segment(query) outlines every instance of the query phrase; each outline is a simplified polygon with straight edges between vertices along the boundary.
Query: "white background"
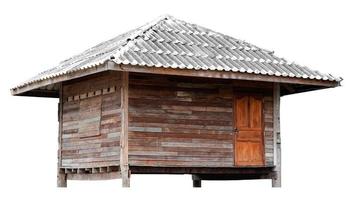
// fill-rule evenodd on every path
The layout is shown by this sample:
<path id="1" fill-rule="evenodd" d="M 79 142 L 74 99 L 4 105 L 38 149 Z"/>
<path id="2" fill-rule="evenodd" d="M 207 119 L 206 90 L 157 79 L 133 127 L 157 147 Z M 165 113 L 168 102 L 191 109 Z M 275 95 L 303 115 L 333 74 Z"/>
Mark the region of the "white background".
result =
<path id="1" fill-rule="evenodd" d="M 351 199 L 352 139 L 351 122 L 351 73 L 352 33 L 351 29 L 352 7 L 347 1 L 258 1 L 227 1 L 199 2 L 178 0 L 173 2 L 159 1 L 99 1 L 92 3 L 85 1 L 19 1 L 0 2 L 0 173 L 0 199 L 34 198 L 67 199 L 73 198 L 80 199 L 120 199 L 124 197 L 131 199 L 139 198 L 168 199 L 217 199 L 221 198 L 276 199 L 318 198 Z M 275 51 L 277 55 L 321 71 L 335 74 L 344 78 L 342 87 L 287 96 L 282 99 L 282 181 L 283 187 L 279 189 L 272 189 L 270 180 L 203 182 L 202 189 L 193 189 L 190 175 L 131 175 L 131 189 L 121 189 L 121 180 L 86 182 L 69 181 L 66 189 L 56 189 L 57 115 L 57 99 L 22 97 L 11 97 L 9 89 L 13 86 L 69 57 L 101 42 L 145 23 L 161 15 L 167 13 L 186 21 L 192 22 L 252 43 L 261 47 Z"/>

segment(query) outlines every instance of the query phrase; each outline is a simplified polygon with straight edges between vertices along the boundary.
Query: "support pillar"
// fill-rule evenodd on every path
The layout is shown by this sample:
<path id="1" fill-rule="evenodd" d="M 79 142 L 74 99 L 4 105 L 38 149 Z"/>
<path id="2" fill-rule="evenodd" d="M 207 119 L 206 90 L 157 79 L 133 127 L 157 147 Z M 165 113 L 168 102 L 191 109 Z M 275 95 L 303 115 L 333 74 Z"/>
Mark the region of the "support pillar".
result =
<path id="1" fill-rule="evenodd" d="M 57 187 L 62 187 L 66 188 L 67 186 L 67 175 L 63 173 L 58 172 L 57 177 Z"/>
<path id="2" fill-rule="evenodd" d="M 196 188 L 200 188 L 201 186 L 201 180 L 199 176 L 197 175 L 192 175 L 193 187 Z"/>
<path id="3" fill-rule="evenodd" d="M 128 112 L 128 105 L 129 79 L 129 73 L 125 71 L 121 72 L 121 125 L 120 146 L 120 164 L 122 183 L 122 187 L 130 187 L 130 172 L 128 162 L 128 119 L 129 121 Z"/>
<path id="4" fill-rule="evenodd" d="M 58 149 L 57 156 L 58 160 L 57 169 L 57 187 L 67 187 L 67 176 L 64 171 L 60 170 L 60 168 L 62 165 L 62 135 L 63 109 L 63 87 L 62 82 L 59 87 L 59 95 L 58 114 L 59 129 L 58 132 Z"/>
<path id="5" fill-rule="evenodd" d="M 280 83 L 274 83 L 273 92 L 273 122 L 274 146 L 274 165 L 275 167 L 272 174 L 272 187 L 281 187 L 281 147 L 280 126 L 280 95 L 281 97 L 280 90 Z"/>

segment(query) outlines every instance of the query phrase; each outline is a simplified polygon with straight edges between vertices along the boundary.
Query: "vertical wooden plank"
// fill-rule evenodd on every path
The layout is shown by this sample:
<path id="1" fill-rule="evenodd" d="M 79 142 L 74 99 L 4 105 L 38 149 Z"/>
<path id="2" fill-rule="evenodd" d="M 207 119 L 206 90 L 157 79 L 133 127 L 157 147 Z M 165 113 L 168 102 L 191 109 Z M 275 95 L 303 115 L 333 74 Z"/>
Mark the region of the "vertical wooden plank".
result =
<path id="1" fill-rule="evenodd" d="M 62 137 L 63 113 L 63 88 L 62 83 L 60 83 L 59 90 L 59 97 L 58 116 L 59 127 L 58 134 L 58 157 L 57 176 L 57 187 L 67 187 L 67 178 L 65 172 L 64 172 L 61 170 L 60 169 L 62 165 Z"/>
<path id="2" fill-rule="evenodd" d="M 125 187 L 129 187 L 130 185 L 130 179 L 128 161 L 128 118 L 128 105 L 129 79 L 129 73 L 127 72 L 121 72 L 121 122 L 121 126 L 120 147 L 120 163 L 122 182 L 122 186 Z"/>
<path id="3" fill-rule="evenodd" d="M 281 150 L 280 129 L 280 84 L 278 83 L 274 83 L 273 92 L 273 123 L 274 143 L 274 166 L 275 166 L 273 175 L 272 176 L 272 187 L 281 187 Z"/>

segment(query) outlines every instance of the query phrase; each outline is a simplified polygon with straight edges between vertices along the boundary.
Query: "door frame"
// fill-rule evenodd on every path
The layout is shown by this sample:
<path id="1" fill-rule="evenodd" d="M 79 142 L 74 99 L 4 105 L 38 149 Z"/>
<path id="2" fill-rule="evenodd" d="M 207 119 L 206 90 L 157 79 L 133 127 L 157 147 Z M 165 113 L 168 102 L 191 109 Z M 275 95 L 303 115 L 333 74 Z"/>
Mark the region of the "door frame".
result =
<path id="1" fill-rule="evenodd" d="M 265 165 L 266 160 L 265 159 L 265 135 L 264 137 L 265 132 L 264 127 L 265 129 L 265 125 L 264 107 L 264 94 L 257 92 L 240 92 L 234 91 L 233 96 L 233 102 L 232 100 L 233 106 L 233 131 L 232 129 L 233 135 L 233 165 L 236 167 L 264 167 Z M 239 96 L 250 96 L 259 97 L 261 100 L 262 104 L 261 115 L 262 117 L 261 122 L 261 129 L 262 127 L 261 135 L 262 141 L 261 139 L 262 145 L 262 156 L 263 164 L 258 166 L 254 165 L 242 166 L 238 166 L 236 163 L 236 145 L 237 133 L 236 128 L 237 130 L 236 123 L 237 123 L 236 118 L 236 102 Z"/>

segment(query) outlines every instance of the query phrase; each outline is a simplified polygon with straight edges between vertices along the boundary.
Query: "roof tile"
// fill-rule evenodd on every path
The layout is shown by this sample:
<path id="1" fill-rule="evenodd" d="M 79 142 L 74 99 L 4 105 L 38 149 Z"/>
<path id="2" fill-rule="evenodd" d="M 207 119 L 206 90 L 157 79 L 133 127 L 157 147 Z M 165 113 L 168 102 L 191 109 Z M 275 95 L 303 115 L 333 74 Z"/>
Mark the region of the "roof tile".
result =
<path id="1" fill-rule="evenodd" d="M 229 73 L 233 72 L 252 73 L 274 76 L 286 76 L 300 78 L 307 78 L 320 80 L 341 81 L 341 78 L 326 74 L 292 63 L 288 63 L 285 59 L 277 57 L 271 52 L 248 43 L 225 35 L 200 26 L 182 21 L 170 16 L 163 16 L 141 27 L 120 35 L 114 38 L 89 49 L 80 54 L 63 61 L 57 66 L 49 70 L 43 72 L 22 84 L 16 87 L 22 87 L 41 80 L 48 79 L 59 76 L 79 70 L 84 70 L 98 65 L 110 60 L 120 64 L 142 65 L 160 67 L 168 67 L 184 69 L 229 71 Z"/>

